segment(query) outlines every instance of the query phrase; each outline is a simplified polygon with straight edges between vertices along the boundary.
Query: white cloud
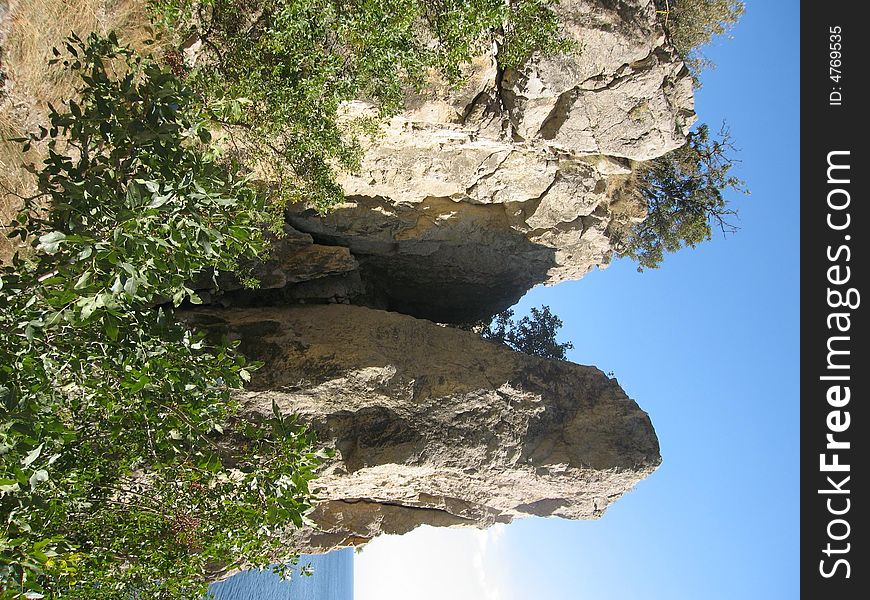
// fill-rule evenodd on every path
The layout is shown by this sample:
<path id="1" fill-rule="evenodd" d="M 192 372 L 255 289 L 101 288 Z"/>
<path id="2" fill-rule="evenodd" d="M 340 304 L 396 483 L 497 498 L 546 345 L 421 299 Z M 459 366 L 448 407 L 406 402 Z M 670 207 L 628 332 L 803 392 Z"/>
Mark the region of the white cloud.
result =
<path id="1" fill-rule="evenodd" d="M 354 572 L 355 584 L 355 600 L 483 600 L 513 600 L 504 536 L 505 525 L 497 525 L 487 530 L 421 527 L 403 536 L 380 536 L 365 547 L 355 558 Z"/>

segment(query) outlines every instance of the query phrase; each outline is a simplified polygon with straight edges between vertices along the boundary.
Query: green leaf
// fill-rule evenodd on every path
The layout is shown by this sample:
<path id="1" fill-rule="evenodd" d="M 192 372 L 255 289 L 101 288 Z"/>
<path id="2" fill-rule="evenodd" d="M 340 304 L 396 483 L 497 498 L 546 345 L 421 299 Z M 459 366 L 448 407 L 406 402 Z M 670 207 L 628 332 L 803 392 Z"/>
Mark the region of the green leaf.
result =
<path id="1" fill-rule="evenodd" d="M 35 461 L 39 458 L 44 446 L 44 442 L 37 447 L 29 452 L 21 461 L 22 466 L 27 467 L 31 465 Z"/>
<path id="2" fill-rule="evenodd" d="M 0 497 L 7 495 L 15 494 L 16 492 L 20 491 L 20 484 L 16 480 L 10 479 L 0 479 Z"/>
<path id="3" fill-rule="evenodd" d="M 43 469 L 41 469 L 34 472 L 30 477 L 29 482 L 31 489 L 36 489 L 40 483 L 45 482 L 49 480 L 49 472 Z"/>
<path id="4" fill-rule="evenodd" d="M 117 322 L 113 319 L 109 317 L 106 321 L 104 325 L 106 333 L 108 337 L 111 341 L 117 341 L 119 334 L 119 327 Z"/>
<path id="5" fill-rule="evenodd" d="M 78 290 L 86 287 L 90 278 L 92 274 L 90 270 L 86 270 L 79 278 L 75 284 L 74 289 Z"/>
<path id="6" fill-rule="evenodd" d="M 136 393 L 140 391 L 146 387 L 150 382 L 151 384 L 151 379 L 146 375 L 142 375 L 134 384 L 129 387 L 130 393 Z"/>
<path id="7" fill-rule="evenodd" d="M 136 297 L 136 294 L 139 286 L 139 282 L 136 277 L 129 277 L 125 283 L 123 288 L 126 293 L 131 299 Z"/>
<path id="8" fill-rule="evenodd" d="M 84 303 L 81 308 L 81 319 L 86 320 L 94 313 L 98 307 L 98 301 L 97 297 L 86 297 Z"/>
<path id="9" fill-rule="evenodd" d="M 169 200 L 172 197 L 171 194 L 153 194 L 151 202 L 148 203 L 147 208 L 158 208 L 164 206 Z"/>
<path id="10" fill-rule="evenodd" d="M 58 231 L 54 231 L 47 234 L 45 234 L 39 237 L 39 243 L 37 248 L 49 254 L 53 254 L 57 252 L 60 244 L 65 240 L 66 236 L 64 233 Z"/>

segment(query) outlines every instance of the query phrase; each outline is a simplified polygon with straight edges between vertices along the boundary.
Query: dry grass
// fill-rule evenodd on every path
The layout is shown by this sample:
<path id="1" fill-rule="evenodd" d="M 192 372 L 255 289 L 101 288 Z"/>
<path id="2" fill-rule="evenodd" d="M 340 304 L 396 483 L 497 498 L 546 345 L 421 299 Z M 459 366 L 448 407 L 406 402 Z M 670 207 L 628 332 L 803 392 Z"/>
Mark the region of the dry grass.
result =
<path id="1" fill-rule="evenodd" d="M 610 221 L 607 228 L 607 234 L 618 253 L 623 249 L 628 240 L 635 225 L 643 221 L 647 216 L 647 206 L 640 188 L 641 182 L 641 173 L 647 168 L 648 162 L 630 160 L 627 165 L 631 171 L 624 175 L 612 175 L 608 177 L 606 193 L 611 200 L 609 207 L 610 215 Z"/>
<path id="2" fill-rule="evenodd" d="M 17 144 L 8 142 L 6 138 L 21 136 L 43 122 L 49 102 L 57 106 L 75 96 L 76 80 L 56 66 L 47 65 L 53 47 L 61 47 L 65 38 L 73 31 L 83 38 L 92 32 L 105 33 L 114 29 L 121 41 L 143 50 L 151 32 L 145 9 L 145 0 L 0 0 L 2 4 L 9 4 L 9 17 L 3 26 L 2 65 L 9 82 L 0 103 L 0 211 L 0 221 L 4 226 L 20 205 L 17 196 L 26 195 L 33 185 L 32 176 L 21 168 L 24 161 Z M 6 262 L 15 250 L 3 233 L 0 237 L 0 262 Z M 30 162 L 38 161 L 39 149 L 35 148 L 26 159 Z"/>
<path id="3" fill-rule="evenodd" d="M 67 36 L 73 31 L 83 38 L 91 32 L 105 33 L 115 29 L 122 42 L 141 48 L 150 34 L 143 0 L 17 0 L 13 4 L 9 29 L 4 49 L 4 61 L 16 96 L 32 99 L 38 109 L 44 109 L 47 102 L 58 103 L 71 97 L 75 90 L 75 80 L 59 69 L 48 67 L 52 47 L 60 47 Z"/>
<path id="4" fill-rule="evenodd" d="M 18 144 L 7 141 L 9 137 L 17 137 L 23 134 L 14 120 L 10 118 L 6 111 L 0 110 L 0 228 L 0 264 L 5 263 L 14 254 L 16 247 L 6 234 L 5 227 L 15 215 L 19 206 L 16 195 L 22 195 L 32 188 L 33 179 L 31 174 L 22 168 L 22 158 Z"/>

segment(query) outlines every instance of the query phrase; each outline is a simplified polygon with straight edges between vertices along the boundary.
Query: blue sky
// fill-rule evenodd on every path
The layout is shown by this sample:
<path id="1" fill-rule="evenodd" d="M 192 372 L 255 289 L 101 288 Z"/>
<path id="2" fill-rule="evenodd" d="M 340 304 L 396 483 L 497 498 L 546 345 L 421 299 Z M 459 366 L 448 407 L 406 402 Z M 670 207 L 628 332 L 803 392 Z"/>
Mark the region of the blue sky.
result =
<path id="1" fill-rule="evenodd" d="M 565 321 L 561 337 L 576 344 L 568 358 L 614 372 L 622 386 L 651 416 L 662 446 L 663 464 L 657 472 L 612 506 L 600 521 L 582 522 L 538 518 L 522 520 L 491 533 L 423 529 L 400 538 L 375 541 L 357 557 L 357 600 L 401 598 L 545 598 L 550 600 L 695 599 L 789 599 L 798 597 L 799 290 L 799 2 L 749 1 L 745 15 L 731 35 L 706 51 L 718 66 L 706 74 L 695 101 L 700 120 L 716 127 L 725 119 L 740 150 L 737 172 L 752 191 L 752 196 L 731 196 L 740 213 L 738 233 L 668 256 L 660 269 L 638 273 L 626 259 L 577 281 L 531 290 L 516 309 L 519 314 L 545 303 Z M 457 580 L 465 582 L 465 593 L 453 593 Z M 406 574 L 391 584 L 389 572 Z"/>

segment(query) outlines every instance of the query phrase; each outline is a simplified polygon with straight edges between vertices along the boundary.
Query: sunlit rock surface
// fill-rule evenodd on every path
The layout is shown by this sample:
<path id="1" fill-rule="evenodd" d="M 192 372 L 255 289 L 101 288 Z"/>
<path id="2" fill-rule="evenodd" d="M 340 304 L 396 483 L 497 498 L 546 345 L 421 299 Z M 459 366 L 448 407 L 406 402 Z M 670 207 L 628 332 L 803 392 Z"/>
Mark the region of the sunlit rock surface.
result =
<path id="1" fill-rule="evenodd" d="M 613 380 L 595 368 L 520 354 L 470 333 L 398 314 L 352 306 L 322 305 L 221 311 L 199 311 L 191 317 L 200 325 L 241 340 L 241 349 L 248 357 L 265 362 L 242 397 L 249 412 L 270 414 L 273 401 L 283 412 L 296 413 L 316 431 L 320 440 L 337 451 L 335 459 L 325 466 L 317 481 L 321 500 L 311 517 L 316 524 L 297 539 L 301 551 L 315 552 L 364 543 L 382 533 L 404 533 L 420 525 L 484 527 L 530 515 L 586 519 L 598 518 L 609 505 L 655 469 L 660 461 L 658 442 L 647 414 Z"/>
<path id="2" fill-rule="evenodd" d="M 631 177 L 632 162 L 656 158 L 684 144 L 687 129 L 694 120 L 692 81 L 686 68 L 666 42 L 651 1 L 565 0 L 558 9 L 567 34 L 577 42 L 577 50 L 567 55 L 534 58 L 520 70 L 499 70 L 491 54 L 480 57 L 468 68 L 464 86 L 456 90 L 436 81 L 427 89 L 408 98 L 407 109 L 384 126 L 381 135 L 369 141 L 360 172 L 341 176 L 347 202 L 325 218 L 302 206 L 290 206 L 289 223 L 297 230 L 311 234 L 317 244 L 348 248 L 358 264 L 359 283 L 353 282 L 337 300 L 388 309 L 442 322 L 466 322 L 488 317 L 512 304 L 533 285 L 580 278 L 594 267 L 607 265 L 612 255 L 614 226 L 643 219 L 646 207 L 623 189 Z M 371 108 L 361 101 L 347 106 L 348 116 L 363 115 Z"/>

